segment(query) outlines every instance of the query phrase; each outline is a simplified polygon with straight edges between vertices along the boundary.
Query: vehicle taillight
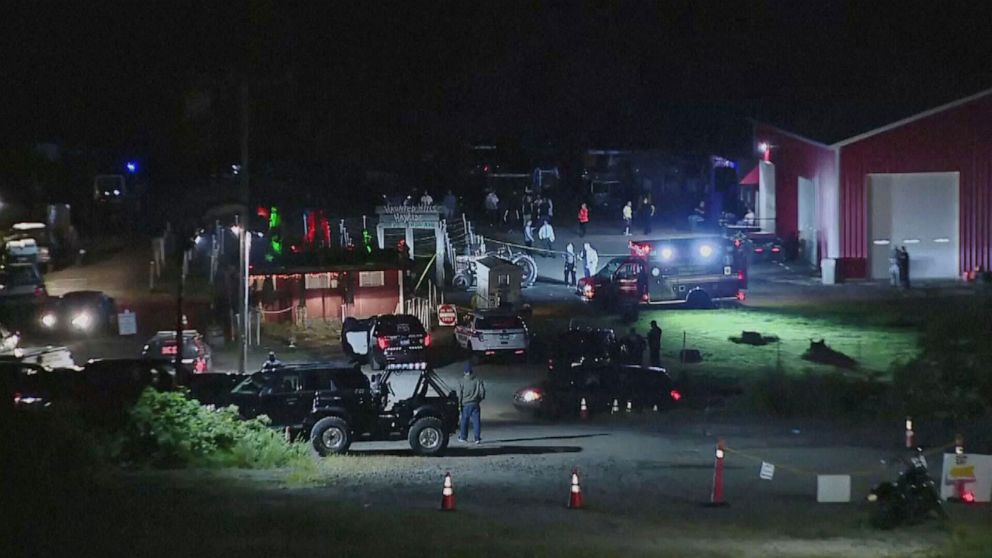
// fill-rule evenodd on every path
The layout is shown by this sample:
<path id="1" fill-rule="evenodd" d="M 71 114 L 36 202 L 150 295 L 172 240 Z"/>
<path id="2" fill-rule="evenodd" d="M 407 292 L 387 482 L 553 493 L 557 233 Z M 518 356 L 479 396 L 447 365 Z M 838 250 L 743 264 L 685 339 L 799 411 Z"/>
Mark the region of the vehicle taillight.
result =
<path id="1" fill-rule="evenodd" d="M 44 296 L 45 292 L 43 288 L 39 286 L 35 288 L 34 292 L 34 296 L 39 298 Z"/>
<path id="2" fill-rule="evenodd" d="M 738 291 L 738 292 L 736 296 L 737 300 L 742 301 L 744 301 L 746 297 L 745 293 L 742 291 Z"/>
<path id="3" fill-rule="evenodd" d="M 642 301 L 647 302 L 649 301 L 649 297 L 648 293 L 644 293 L 641 297 Z"/>
<path id="4" fill-rule="evenodd" d="M 739 281 L 743 281 L 745 277 L 744 271 L 738 271 L 737 277 Z"/>
<path id="5" fill-rule="evenodd" d="M 384 350 L 388 348 L 389 346 L 389 342 L 388 338 L 384 337 L 377 337 L 377 344 L 380 350 Z"/>
<path id="6" fill-rule="evenodd" d="M 594 287 L 590 284 L 587 283 L 583 288 L 583 296 L 590 299 L 593 298 L 594 294 Z"/>
<path id="7" fill-rule="evenodd" d="M 670 396 L 672 400 L 677 401 L 679 401 L 682 397 L 681 393 L 677 390 L 673 388 L 670 392 Z"/>
<path id="8" fill-rule="evenodd" d="M 424 347 L 428 347 L 430 346 L 432 341 L 431 336 L 429 333 L 424 335 L 423 342 Z"/>
<path id="9" fill-rule="evenodd" d="M 771 250 L 772 253 L 779 253 L 781 250 L 781 248 L 776 246 L 777 247 L 772 247 Z"/>
<path id="10" fill-rule="evenodd" d="M 757 247 L 754 249 L 754 253 L 759 254 L 763 253 L 764 252 L 764 248 L 762 247 Z"/>

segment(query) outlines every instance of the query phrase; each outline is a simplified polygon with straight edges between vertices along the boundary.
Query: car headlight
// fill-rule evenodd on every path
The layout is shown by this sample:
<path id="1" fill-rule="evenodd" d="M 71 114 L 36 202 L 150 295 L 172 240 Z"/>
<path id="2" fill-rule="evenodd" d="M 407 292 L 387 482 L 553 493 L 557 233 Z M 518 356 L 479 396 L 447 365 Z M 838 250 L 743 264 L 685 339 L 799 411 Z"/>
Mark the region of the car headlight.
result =
<path id="1" fill-rule="evenodd" d="M 83 312 L 78 314 L 72 318 L 71 323 L 75 328 L 80 329 L 89 329 L 92 324 L 92 318 L 89 313 Z"/>
<path id="2" fill-rule="evenodd" d="M 533 402 L 541 399 L 541 395 L 538 391 L 534 390 L 528 390 L 522 393 L 521 399 L 525 402 Z"/>
<path id="3" fill-rule="evenodd" d="M 673 252 L 672 248 L 668 247 L 663 247 L 660 252 L 661 259 L 666 261 L 671 260 L 673 256 Z"/>
<path id="4" fill-rule="evenodd" d="M 699 247 L 699 252 L 701 256 L 708 258 L 713 254 L 713 246 L 706 244 Z"/>
<path id="5" fill-rule="evenodd" d="M 878 496 L 876 494 L 872 493 L 867 496 L 867 501 L 872 502 L 876 502 L 878 498 Z"/>
<path id="6" fill-rule="evenodd" d="M 41 319 L 41 323 L 47 328 L 51 328 L 55 326 L 57 322 L 56 316 L 52 313 L 45 313 Z"/>

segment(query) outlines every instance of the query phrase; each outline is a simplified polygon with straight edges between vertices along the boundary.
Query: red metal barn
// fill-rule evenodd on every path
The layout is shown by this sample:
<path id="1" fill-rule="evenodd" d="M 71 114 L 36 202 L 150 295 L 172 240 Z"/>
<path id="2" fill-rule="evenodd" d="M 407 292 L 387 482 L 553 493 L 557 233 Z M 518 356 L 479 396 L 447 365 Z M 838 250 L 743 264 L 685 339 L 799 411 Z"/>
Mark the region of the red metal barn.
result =
<path id="1" fill-rule="evenodd" d="M 803 193 L 813 181 L 816 204 L 816 235 L 821 257 L 836 258 L 840 277 L 879 279 L 887 277 L 889 251 L 898 246 L 905 246 L 911 257 L 911 276 L 922 279 L 947 279 L 978 268 L 987 270 L 992 262 L 992 89 L 826 146 L 762 123 L 755 124 L 754 141 L 771 144 L 770 164 L 774 169 L 771 187 L 775 189 L 776 228 L 780 235 L 804 234 Z"/>

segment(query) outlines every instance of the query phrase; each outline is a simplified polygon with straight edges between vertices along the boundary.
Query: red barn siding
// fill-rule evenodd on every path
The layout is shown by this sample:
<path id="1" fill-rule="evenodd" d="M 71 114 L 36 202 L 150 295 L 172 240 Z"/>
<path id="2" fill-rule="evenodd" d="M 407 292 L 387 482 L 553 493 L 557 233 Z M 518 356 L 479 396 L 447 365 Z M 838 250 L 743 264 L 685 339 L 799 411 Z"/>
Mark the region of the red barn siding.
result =
<path id="1" fill-rule="evenodd" d="M 295 314 L 291 311 L 278 312 L 289 308 L 295 308 L 303 295 L 308 318 L 313 319 L 341 320 L 341 308 L 344 303 L 344 287 L 320 289 L 304 289 L 305 282 L 302 274 L 292 273 L 289 274 L 276 274 L 275 287 L 271 302 L 264 305 L 266 311 L 279 313 L 266 314 L 265 321 L 276 322 L 292 321 Z M 354 303 L 348 310 L 348 315 L 363 318 L 373 315 L 394 313 L 399 300 L 399 271 L 387 268 L 384 272 L 384 284 L 380 287 L 363 287 L 358 285 L 358 271 L 353 271 L 355 284 Z M 265 278 L 264 274 L 251 275 L 253 280 Z M 337 271 L 332 268 L 327 271 Z"/>
<path id="2" fill-rule="evenodd" d="M 962 270 L 970 270 L 979 266 L 988 269 L 992 260 L 992 142 L 992 94 L 975 100 L 907 123 L 901 126 L 843 145 L 840 152 L 840 189 L 841 257 L 848 261 L 843 270 L 848 277 L 864 277 L 867 273 L 867 174 L 875 173 L 958 172 L 960 193 L 960 263 Z"/>
<path id="3" fill-rule="evenodd" d="M 809 140 L 805 140 L 771 126 L 758 123 L 755 127 L 754 136 L 756 143 L 767 142 L 773 146 L 770 159 L 775 166 L 776 186 L 775 200 L 776 206 L 776 234 L 783 238 L 787 238 L 798 231 L 798 179 L 802 177 L 819 182 L 820 191 L 817 220 L 820 233 L 818 244 L 820 253 L 825 256 L 828 252 L 824 235 L 827 227 L 826 222 L 834 217 L 828 208 L 829 202 L 824 196 L 826 189 L 831 188 L 836 176 L 836 162 L 835 151 L 828 147 Z"/>

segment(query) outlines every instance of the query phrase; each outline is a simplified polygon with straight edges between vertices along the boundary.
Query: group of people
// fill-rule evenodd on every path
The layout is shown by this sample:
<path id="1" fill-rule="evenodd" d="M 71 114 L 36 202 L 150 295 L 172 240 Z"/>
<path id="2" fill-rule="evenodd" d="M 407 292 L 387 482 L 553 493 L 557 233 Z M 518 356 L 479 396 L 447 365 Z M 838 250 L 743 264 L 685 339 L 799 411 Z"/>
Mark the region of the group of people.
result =
<path id="1" fill-rule="evenodd" d="M 568 243 L 565 251 L 562 256 L 564 265 L 564 270 L 563 274 L 566 287 L 575 287 L 577 283 L 576 267 L 580 260 L 583 264 L 584 277 L 589 277 L 598 271 L 598 252 L 588 242 L 584 244 L 582 252 L 576 253 L 573 243 Z"/>
<path id="2" fill-rule="evenodd" d="M 656 208 L 650 196 L 648 195 L 642 199 L 639 207 L 636 212 L 638 220 L 641 224 L 645 235 L 650 233 L 652 229 L 652 222 L 656 213 Z M 621 215 L 624 223 L 624 236 L 632 236 L 631 229 L 634 224 L 635 212 L 632 201 L 627 201 L 621 211 Z"/>
<path id="3" fill-rule="evenodd" d="M 648 348 L 650 365 L 656 367 L 660 366 L 662 330 L 656 320 L 652 320 L 646 338 L 637 333 L 636 329 L 632 327 L 627 334 L 619 340 L 619 347 L 620 359 L 624 364 L 641 365 L 643 361 L 644 348 Z"/>
<path id="4" fill-rule="evenodd" d="M 910 256 L 905 246 L 894 248 L 890 254 L 889 263 L 890 286 L 900 286 L 907 289 L 910 288 Z"/>
<path id="5" fill-rule="evenodd" d="M 509 230 L 521 225 L 525 226 L 529 223 L 538 228 L 544 223 L 552 223 L 554 216 L 554 204 L 552 199 L 539 194 L 535 195 L 528 189 L 521 195 L 514 193 L 509 194 L 506 199 L 501 199 L 495 190 L 488 192 L 484 201 L 487 216 L 490 226 L 496 227 L 502 224 Z"/>

